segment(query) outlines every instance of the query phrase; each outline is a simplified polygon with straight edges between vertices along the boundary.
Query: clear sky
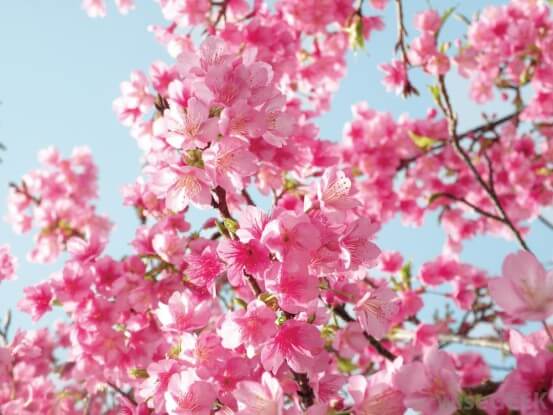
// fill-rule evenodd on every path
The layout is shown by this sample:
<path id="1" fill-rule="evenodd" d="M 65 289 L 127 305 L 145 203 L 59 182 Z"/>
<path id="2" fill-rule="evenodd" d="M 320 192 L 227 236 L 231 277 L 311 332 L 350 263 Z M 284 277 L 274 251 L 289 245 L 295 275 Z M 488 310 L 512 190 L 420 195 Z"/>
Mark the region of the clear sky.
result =
<path id="1" fill-rule="evenodd" d="M 119 125 L 111 108 L 111 102 L 118 94 L 120 81 L 126 79 L 133 69 L 148 70 L 149 64 L 156 59 L 170 61 L 169 57 L 146 30 L 148 23 L 163 23 L 157 4 L 150 0 L 137 0 L 138 8 L 125 18 L 116 13 L 112 4 L 107 19 L 89 19 L 79 6 L 79 1 L 46 0 L 20 1 L 0 3 L 0 139 L 9 149 L 0 155 L 4 160 L 0 165 L 0 212 L 4 217 L 8 182 L 19 180 L 23 174 L 37 166 L 36 155 L 39 149 L 55 144 L 67 156 L 74 146 L 86 145 L 91 148 L 100 171 L 98 211 L 108 215 L 116 225 L 108 251 L 115 258 L 126 253 L 137 223 L 134 212 L 121 204 L 121 187 L 135 179 L 139 172 L 139 152 L 127 129 Z M 364 99 L 374 108 L 398 115 L 408 113 L 417 116 L 423 116 L 430 101 L 423 79 L 415 76 L 415 82 L 423 94 L 422 98 L 405 100 L 385 92 L 380 83 L 381 75 L 375 65 L 392 59 L 395 34 L 393 7 L 389 7 L 384 14 L 387 30 L 376 34 L 368 43 L 365 51 L 349 58 L 348 75 L 333 102 L 333 110 L 319 122 L 322 137 L 334 140 L 340 139 L 344 123 L 351 118 L 350 105 Z M 417 265 L 440 254 L 443 236 L 434 218 L 429 218 L 422 229 L 404 228 L 398 220 L 386 225 L 379 236 L 378 243 L 383 249 L 399 251 Z M 19 280 L 0 284 L 0 313 L 12 308 L 21 297 L 23 288 L 45 278 L 60 266 L 61 262 L 48 266 L 30 264 L 24 259 L 32 244 L 31 238 L 14 235 L 3 220 L 0 224 L 0 244 L 8 242 L 20 259 Z M 498 274 L 504 255 L 517 249 L 516 243 L 492 238 L 479 238 L 467 244 L 461 259 L 489 269 L 492 274 Z M 467 84 L 454 76 L 450 81 L 463 128 L 480 125 L 482 109 L 467 100 Z M 553 253 L 553 233 L 537 222 L 527 240 L 542 261 L 550 261 Z M 470 17 L 478 6 L 503 1 L 484 1 L 454 2 L 447 0 L 434 0 L 441 10 L 456 3 L 462 4 L 460 10 Z M 428 6 L 425 0 L 405 0 L 407 17 Z M 463 30 L 463 23 L 453 19 L 445 35 L 451 37 Z M 14 326 L 33 327 L 30 318 L 16 312 Z M 509 109 L 496 104 L 493 109 L 504 115 Z M 52 316 L 37 323 L 41 326 L 52 322 Z"/>

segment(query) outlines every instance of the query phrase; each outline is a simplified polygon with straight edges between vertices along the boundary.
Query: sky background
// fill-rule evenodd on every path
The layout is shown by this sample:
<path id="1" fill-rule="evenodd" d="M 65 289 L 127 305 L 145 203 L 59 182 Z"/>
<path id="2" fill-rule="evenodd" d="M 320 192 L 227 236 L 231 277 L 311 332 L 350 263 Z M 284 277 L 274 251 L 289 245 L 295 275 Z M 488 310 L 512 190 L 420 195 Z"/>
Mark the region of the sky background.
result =
<path id="1" fill-rule="evenodd" d="M 152 61 L 160 59 L 170 62 L 170 57 L 146 29 L 148 24 L 164 22 L 158 7 L 152 0 L 137 0 L 138 8 L 127 17 L 119 15 L 111 3 L 107 18 L 90 20 L 81 9 L 78 0 L 22 0 L 0 3 L 0 141 L 7 146 L 7 151 L 0 153 L 0 215 L 5 216 L 8 182 L 19 180 L 23 174 L 38 166 L 36 157 L 38 150 L 54 144 L 66 157 L 75 146 L 87 145 L 91 148 L 100 173 L 98 211 L 109 216 L 115 225 L 108 251 L 115 258 L 127 253 L 138 222 L 133 210 L 122 205 L 121 190 L 123 185 L 134 181 L 139 172 L 139 151 L 128 130 L 118 123 L 111 107 L 112 100 L 118 96 L 120 82 L 128 78 L 133 68 L 147 71 Z M 395 37 L 394 8 L 389 6 L 383 14 L 387 29 L 374 35 L 362 52 L 349 56 L 348 74 L 333 101 L 333 109 L 319 121 L 322 138 L 340 140 L 344 123 L 351 119 L 351 104 L 365 99 L 371 107 L 399 116 L 405 112 L 415 117 L 423 116 L 431 101 L 423 78 L 415 76 L 414 81 L 423 96 L 406 100 L 386 92 L 380 83 L 381 75 L 376 64 L 392 60 Z M 406 228 L 397 220 L 385 225 L 378 238 L 378 245 L 385 250 L 398 250 L 418 268 L 424 261 L 436 257 L 441 251 L 443 235 L 435 219 L 430 217 L 423 228 Z M 22 296 L 23 288 L 46 278 L 61 266 L 61 261 L 47 266 L 30 264 L 24 259 L 32 244 L 31 237 L 14 235 L 9 226 L 2 220 L 0 226 L 0 244 L 8 243 L 20 260 L 19 280 L 0 284 L 0 313 L 14 307 Z M 498 275 L 504 255 L 517 249 L 516 242 L 487 237 L 468 242 L 462 256 L 463 260 L 488 269 L 492 275 Z M 480 107 L 468 101 L 467 83 L 456 76 L 449 76 L 448 80 L 456 108 L 459 112 L 461 130 L 481 124 L 481 111 L 496 111 L 500 115 L 510 112 L 509 108 L 497 103 L 490 107 Z M 553 233 L 537 221 L 528 238 L 529 245 L 543 262 L 550 262 L 553 252 Z M 426 9 L 428 2 L 424 0 L 405 0 L 408 29 L 412 27 L 414 12 Z M 461 2 L 460 11 L 469 16 L 485 4 L 500 4 L 504 1 L 479 1 Z M 463 22 L 452 19 L 443 35 L 452 38 L 464 30 Z M 35 327 L 26 315 L 16 311 L 13 327 Z M 441 10 L 457 3 L 447 0 L 435 0 L 434 5 Z M 37 326 L 49 325 L 58 314 L 53 314 L 40 321 Z"/>

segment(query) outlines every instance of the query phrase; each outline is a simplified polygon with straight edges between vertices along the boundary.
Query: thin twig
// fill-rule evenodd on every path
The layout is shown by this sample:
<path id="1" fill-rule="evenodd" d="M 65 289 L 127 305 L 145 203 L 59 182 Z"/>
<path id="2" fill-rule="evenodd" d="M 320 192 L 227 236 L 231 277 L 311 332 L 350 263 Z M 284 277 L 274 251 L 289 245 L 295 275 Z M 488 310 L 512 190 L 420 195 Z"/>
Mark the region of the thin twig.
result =
<path id="1" fill-rule="evenodd" d="M 440 90 L 443 100 L 438 100 L 441 108 L 448 121 L 448 130 L 455 150 L 467 166 L 476 180 L 492 201 L 502 219 L 502 222 L 509 228 L 516 238 L 522 248 L 530 252 L 529 248 L 522 236 L 509 217 L 503 207 L 497 195 L 480 174 L 469 156 L 462 146 L 457 131 L 458 120 L 452 106 L 445 82 L 445 77 L 441 75 L 438 77 Z"/>
<path id="2" fill-rule="evenodd" d="M 394 361 L 396 359 L 396 355 L 389 350 L 379 341 L 371 335 L 364 331 L 363 330 L 364 337 L 368 340 L 371 345 L 379 354 L 385 358 L 390 361 Z M 352 322 L 356 320 L 349 315 L 343 306 L 336 306 L 331 308 L 341 319 L 347 322 Z"/>
<path id="3" fill-rule="evenodd" d="M 492 130 L 498 126 L 512 120 L 517 117 L 520 113 L 519 111 L 512 113 L 491 122 L 487 121 L 486 123 L 470 129 L 458 135 L 459 140 L 463 140 L 476 134 L 483 133 Z M 397 170 L 397 172 L 407 167 L 412 163 L 425 156 L 433 154 L 434 152 L 444 148 L 447 144 L 447 141 L 443 141 L 438 144 L 425 151 L 418 154 L 412 157 L 401 160 Z"/>
<path id="4" fill-rule="evenodd" d="M 547 219 L 547 218 L 542 215 L 539 215 L 538 218 L 543 224 L 551 230 L 553 230 L 553 223 Z"/>
<path id="5" fill-rule="evenodd" d="M 107 385 L 116 392 L 125 398 L 135 406 L 137 406 L 137 402 L 136 401 L 132 395 L 132 392 L 125 392 L 120 388 L 116 385 L 110 382 L 106 382 Z"/>
<path id="6" fill-rule="evenodd" d="M 245 198 L 248 205 L 252 206 L 256 206 L 255 202 L 253 200 L 249 194 L 246 189 L 243 189 L 241 193 L 244 198 Z"/>
<path id="7" fill-rule="evenodd" d="M 314 400 L 315 398 L 313 389 L 309 383 L 309 379 L 306 373 L 298 373 L 290 369 L 293 375 L 294 379 L 297 384 L 299 388 L 297 393 L 300 398 L 300 402 L 303 410 L 306 410 L 314 404 Z"/>
<path id="8" fill-rule="evenodd" d="M 474 204 L 461 197 L 458 197 L 450 193 L 442 192 L 443 193 L 438 193 L 431 195 L 435 200 L 441 197 L 444 197 L 464 204 L 483 216 L 490 218 L 503 223 L 503 218 L 499 216 L 492 213 L 486 211 Z"/>
<path id="9" fill-rule="evenodd" d="M 473 337 L 468 337 L 456 334 L 440 334 L 437 336 L 440 343 L 444 344 L 453 343 L 485 348 L 497 349 L 507 353 L 511 352 L 510 351 L 508 344 L 500 340 L 494 338 L 480 337 L 477 338 Z M 392 338 L 399 340 L 411 340 L 415 338 L 415 333 L 404 330 L 397 330 L 392 333 Z"/>

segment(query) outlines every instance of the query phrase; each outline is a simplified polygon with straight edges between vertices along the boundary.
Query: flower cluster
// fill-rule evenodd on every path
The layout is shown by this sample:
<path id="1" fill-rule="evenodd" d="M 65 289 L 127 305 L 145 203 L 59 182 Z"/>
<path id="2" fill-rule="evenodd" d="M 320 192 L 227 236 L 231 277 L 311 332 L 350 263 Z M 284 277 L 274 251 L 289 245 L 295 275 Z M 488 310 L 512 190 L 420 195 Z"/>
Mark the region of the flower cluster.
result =
<path id="1" fill-rule="evenodd" d="M 159 0 L 159 5 L 170 26 L 150 28 L 175 60 L 172 64 L 154 62 L 148 74 L 134 70 L 112 106 L 120 122 L 128 127 L 144 154 L 142 175 L 124 189 L 124 202 L 136 210 L 140 221 L 126 256 L 117 259 L 105 253 L 111 222 L 95 210 L 97 172 L 89 151 L 79 148 L 67 160 L 51 148 L 40 153 L 41 167 L 10 188 L 8 220 L 17 232 L 34 232 L 36 242 L 28 258 L 37 262 L 54 261 L 63 252 L 69 253 L 60 270 L 25 291 L 18 307 L 37 321 L 54 308 L 64 311 L 67 320 L 52 332 L 42 329 L 8 335 L 9 316 L 0 328 L 0 410 L 1 414 L 268 415 L 402 414 L 411 408 L 422 414 L 488 413 L 500 415 L 513 411 L 539 415 L 552 413 L 553 337 L 547 321 L 553 314 L 553 271 L 547 271 L 524 240 L 529 226 L 553 200 L 551 128 L 542 119 L 548 117 L 549 14 L 539 1 L 513 0 L 509 5 L 489 8 L 469 25 L 469 46 L 460 43 L 456 58 L 438 39 L 450 14 L 428 9 L 414 17 L 418 36 L 409 44 L 400 0 L 396 1 L 399 19 L 397 50 L 399 57 L 383 67 L 387 88 L 406 95 L 415 92 L 408 71 L 419 66 L 435 83 L 430 89 L 436 105 L 422 119 L 398 118 L 357 103 L 341 143 L 320 140 L 313 119 L 327 108 L 344 72 L 348 47 L 360 47 L 383 22 L 365 11 L 385 8 L 388 1 L 354 2 L 347 0 L 277 1 L 273 10 L 261 1 Z M 400 252 L 380 250 L 374 241 L 380 228 L 399 214 L 406 223 L 420 226 L 426 216 L 436 211 L 447 236 L 443 252 L 416 271 Z M 516 91 L 515 112 L 503 117 L 487 117 L 484 124 L 461 133 L 445 80 L 451 64 L 472 79 L 474 101 L 484 102 L 492 89 Z M 523 250 L 506 256 L 501 277 L 491 278 L 487 271 L 460 260 L 463 242 L 480 234 L 514 238 Z M 516 366 L 499 379 L 487 357 L 468 347 L 491 347 L 513 355 Z M 0 281 L 14 279 L 16 261 L 6 246 L 0 246 Z M 85 0 L 83 6 L 92 17 L 105 15 L 105 1 Z M 200 26 L 206 32 L 198 47 L 184 26 Z M 531 82 L 537 93 L 526 106 L 519 88 Z M 541 322 L 544 330 L 524 335 L 519 330 L 529 321 Z M 448 307 L 432 311 L 430 296 L 441 296 Z M 132 9 L 133 1 L 116 1 L 122 13 Z M 455 351 L 446 347 L 456 342 L 466 346 Z M 206 216 L 200 224 L 192 213 Z"/>
<path id="2" fill-rule="evenodd" d="M 92 202 L 97 196 L 97 169 L 91 158 L 90 150 L 84 148 L 77 148 L 69 159 L 63 159 L 57 150 L 49 148 L 40 152 L 39 159 L 45 168 L 30 172 L 21 180 L 21 184 L 11 184 L 8 203 L 9 209 L 7 219 L 17 233 L 28 233 L 35 227 L 39 229 L 35 237 L 35 246 L 28 256 L 31 261 L 43 263 L 53 261 L 60 253 L 66 249 L 76 256 L 87 256 L 89 251 L 101 250 L 107 241 L 111 224 L 105 217 L 98 215 Z M 82 243 L 86 234 L 87 243 Z"/>

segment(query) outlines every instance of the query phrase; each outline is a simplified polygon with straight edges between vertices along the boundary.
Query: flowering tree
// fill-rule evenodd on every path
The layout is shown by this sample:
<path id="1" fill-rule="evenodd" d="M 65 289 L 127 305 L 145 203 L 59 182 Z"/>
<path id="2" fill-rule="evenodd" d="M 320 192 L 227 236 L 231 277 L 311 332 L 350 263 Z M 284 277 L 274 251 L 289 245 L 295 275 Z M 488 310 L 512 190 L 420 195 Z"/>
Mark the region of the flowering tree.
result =
<path id="1" fill-rule="evenodd" d="M 173 59 L 172 63 L 153 62 L 148 75 L 135 70 L 112 106 L 143 152 L 143 175 L 124 189 L 124 202 L 135 209 L 140 221 L 127 256 L 115 259 L 104 252 L 113 223 L 95 210 L 97 170 L 88 149 L 78 148 L 67 159 L 51 148 L 40 153 L 41 167 L 11 185 L 7 218 L 17 233 L 34 233 L 35 244 L 28 258 L 41 264 L 64 255 L 67 259 L 59 273 L 27 289 L 18 306 L 37 320 L 54 307 L 62 307 L 68 318 L 51 329 L 9 332 L 10 315 L 0 329 L 0 414 L 149 414 L 192 415 L 222 414 L 397 415 L 410 408 L 423 414 L 553 414 L 553 337 L 546 321 L 553 313 L 553 271 L 546 271 L 525 240 L 530 225 L 553 200 L 553 22 L 548 5 L 537 0 L 513 0 L 502 6 L 484 8 L 468 25 L 466 36 L 451 43 L 439 38 L 454 11 L 427 10 L 414 17 L 414 36 L 408 36 L 402 1 L 278 0 L 270 7 L 261 0 L 157 0 L 168 25 L 151 29 Z M 330 100 L 345 73 L 348 48 L 362 48 L 373 30 L 384 30 L 383 22 L 374 14 L 387 7 L 397 8 L 396 60 L 381 65 L 384 83 L 391 92 L 408 97 L 422 89 L 409 78 L 413 70 L 423 71 L 430 85 L 431 107 L 424 119 L 395 118 L 357 103 L 341 143 L 320 140 L 313 120 L 329 109 Z M 399 214 L 409 224 L 421 225 L 424 217 L 437 211 L 447 239 L 442 253 L 415 273 L 399 252 L 382 252 L 372 241 L 380 228 Z M 455 70 L 471 81 L 470 99 L 481 105 L 496 96 L 513 104 L 511 114 L 485 118 L 482 124 L 464 132 L 458 128 L 460 117 L 448 91 L 447 74 Z M 510 239 L 521 250 L 505 257 L 501 278 L 459 260 L 464 240 L 489 233 Z M 422 318 L 428 292 L 439 285 L 458 309 L 441 311 L 431 320 Z M 501 377 L 493 377 L 482 347 L 513 354 L 517 364 Z M 14 279 L 17 262 L 6 245 L 0 248 L 0 281 Z M 83 0 L 87 14 L 101 17 L 107 11 L 103 0 Z M 196 208 L 210 213 L 202 225 L 186 220 Z M 115 0 L 122 14 L 134 9 L 133 0 Z M 460 353 L 450 351 L 451 344 L 465 345 Z M 527 335 L 516 328 L 532 328 Z"/>

